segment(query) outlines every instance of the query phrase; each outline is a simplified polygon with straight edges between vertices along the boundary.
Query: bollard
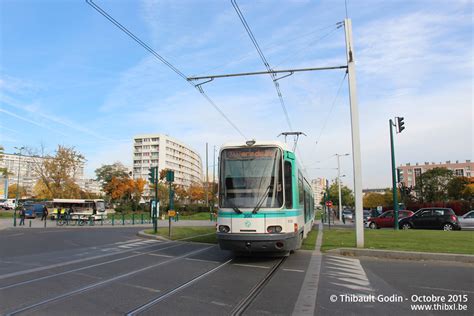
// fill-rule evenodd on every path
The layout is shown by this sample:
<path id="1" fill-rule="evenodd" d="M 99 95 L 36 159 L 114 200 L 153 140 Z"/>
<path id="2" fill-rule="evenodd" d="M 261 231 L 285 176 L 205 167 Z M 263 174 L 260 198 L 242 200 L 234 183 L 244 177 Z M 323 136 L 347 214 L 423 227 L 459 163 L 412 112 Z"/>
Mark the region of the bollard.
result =
<path id="1" fill-rule="evenodd" d="M 114 226 L 114 222 L 115 214 L 113 214 L 112 217 L 112 226 Z"/>
<path id="2" fill-rule="evenodd" d="M 29 224 L 30 229 L 31 227 L 31 225 L 32 223 L 30 219 Z"/>
<path id="3" fill-rule="evenodd" d="M 144 215 L 142 212 L 141 217 L 141 224 L 144 224 Z"/>
<path id="4" fill-rule="evenodd" d="M 44 223 L 44 228 L 46 228 L 46 227 L 47 223 L 46 225 L 47 221 L 45 218 Z"/>
<path id="5" fill-rule="evenodd" d="M 214 213 L 210 212 L 210 221 L 213 221 L 213 214 Z"/>
<path id="6" fill-rule="evenodd" d="M 93 226 L 93 216 L 89 216 L 89 225 L 92 226 Z"/>
<path id="7" fill-rule="evenodd" d="M 132 217 L 132 225 L 136 224 L 135 223 L 135 215 L 133 212 Z"/>
<path id="8" fill-rule="evenodd" d="M 125 216 L 126 215 L 122 214 L 122 225 L 125 225 Z"/>
<path id="9" fill-rule="evenodd" d="M 103 215 L 101 215 L 101 226 L 103 226 Z"/>

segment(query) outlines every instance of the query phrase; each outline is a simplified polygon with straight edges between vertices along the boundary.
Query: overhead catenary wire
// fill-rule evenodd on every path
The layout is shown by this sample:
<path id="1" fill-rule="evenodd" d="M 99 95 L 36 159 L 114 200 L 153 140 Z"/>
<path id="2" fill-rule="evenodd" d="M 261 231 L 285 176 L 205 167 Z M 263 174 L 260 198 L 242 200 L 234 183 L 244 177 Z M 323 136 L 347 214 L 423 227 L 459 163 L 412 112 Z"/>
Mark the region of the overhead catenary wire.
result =
<path id="1" fill-rule="evenodd" d="M 244 139 L 248 139 L 242 132 L 216 104 L 204 91 L 200 84 L 196 85 L 191 82 L 187 80 L 187 76 L 183 73 L 176 67 L 159 54 L 157 52 L 115 19 L 99 6 L 91 0 L 85 0 L 87 4 L 88 4 L 98 12 L 106 18 L 113 24 L 130 37 L 149 52 L 156 58 L 164 64 L 198 91 L 219 113 Z"/>
<path id="2" fill-rule="evenodd" d="M 340 82 L 338 89 L 332 103 L 324 121 L 315 144 L 316 147 L 319 143 L 322 135 L 326 126 L 337 100 L 343 85 L 344 81 L 347 76 L 347 71 L 346 71 L 341 81 Z"/>
<path id="3" fill-rule="evenodd" d="M 272 68 L 271 68 L 256 39 L 247 22 L 236 1 L 237 0 L 230 0 L 239 18 L 247 32 L 250 38 L 267 70 L 269 71 L 280 101 L 281 106 L 285 116 L 285 118 L 290 129 L 290 131 L 293 131 L 292 125 L 286 107 L 280 88 L 279 84 L 276 77 L 276 74 L 272 72 Z"/>

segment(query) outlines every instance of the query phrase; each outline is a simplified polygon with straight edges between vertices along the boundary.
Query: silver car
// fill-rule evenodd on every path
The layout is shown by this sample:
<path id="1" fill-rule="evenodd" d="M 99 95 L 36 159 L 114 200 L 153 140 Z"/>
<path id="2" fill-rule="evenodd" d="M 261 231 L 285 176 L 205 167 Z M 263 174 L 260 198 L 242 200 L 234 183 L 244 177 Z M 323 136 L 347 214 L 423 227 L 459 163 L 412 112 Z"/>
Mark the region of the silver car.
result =
<path id="1" fill-rule="evenodd" d="M 471 211 L 467 213 L 462 216 L 458 216 L 458 220 L 461 227 L 463 229 L 469 228 L 474 229 L 474 210 L 471 210 Z"/>

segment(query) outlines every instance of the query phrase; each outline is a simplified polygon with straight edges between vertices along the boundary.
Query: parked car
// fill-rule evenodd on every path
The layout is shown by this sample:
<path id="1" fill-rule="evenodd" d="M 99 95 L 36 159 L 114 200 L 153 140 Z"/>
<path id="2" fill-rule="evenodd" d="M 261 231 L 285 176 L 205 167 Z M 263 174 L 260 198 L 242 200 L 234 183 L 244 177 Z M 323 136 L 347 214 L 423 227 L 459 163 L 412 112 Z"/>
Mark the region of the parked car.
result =
<path id="1" fill-rule="evenodd" d="M 474 210 L 472 210 L 462 216 L 458 217 L 459 225 L 460 223 L 461 228 L 474 228 Z"/>
<path id="2" fill-rule="evenodd" d="M 4 209 L 8 210 L 10 209 L 14 209 L 16 206 L 16 200 L 14 199 L 6 199 L 5 201 L 4 199 L 1 205 Z"/>
<path id="3" fill-rule="evenodd" d="M 399 227 L 403 229 L 442 229 L 446 231 L 457 230 L 461 229 L 458 219 L 453 210 L 449 208 L 422 208 L 413 215 L 409 217 L 403 219 L 399 221 Z"/>
<path id="4" fill-rule="evenodd" d="M 347 220 L 352 221 L 354 217 L 353 212 L 352 210 L 343 210 L 342 212 L 342 216 L 345 218 L 346 222 Z"/>
<path id="5" fill-rule="evenodd" d="M 24 204 L 23 207 L 25 210 L 25 217 L 28 218 L 32 218 L 41 217 L 43 213 L 43 204 L 35 203 L 33 204 Z"/>
<path id="6" fill-rule="evenodd" d="M 393 228 L 394 226 L 394 212 L 394 210 L 387 211 L 376 217 L 370 218 L 368 222 L 368 227 L 372 229 L 386 228 L 388 227 Z M 414 212 L 407 210 L 399 210 L 398 212 L 398 216 L 399 220 L 408 217 L 413 216 Z"/>
<path id="7" fill-rule="evenodd" d="M 363 216 L 364 224 L 366 224 L 370 218 L 372 218 L 377 217 L 381 215 L 381 212 L 377 210 L 363 210 Z"/>

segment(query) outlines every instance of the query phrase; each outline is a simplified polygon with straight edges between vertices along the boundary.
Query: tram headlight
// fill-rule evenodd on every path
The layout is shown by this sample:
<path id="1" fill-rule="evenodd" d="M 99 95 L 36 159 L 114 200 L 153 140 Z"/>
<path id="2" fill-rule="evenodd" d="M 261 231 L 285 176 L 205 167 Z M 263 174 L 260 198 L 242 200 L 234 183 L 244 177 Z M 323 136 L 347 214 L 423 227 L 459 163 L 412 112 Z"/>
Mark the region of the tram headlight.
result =
<path id="1" fill-rule="evenodd" d="M 228 233 L 230 231 L 230 227 L 225 225 L 219 225 L 218 230 L 219 228 L 219 232 L 224 233 Z"/>
<path id="2" fill-rule="evenodd" d="M 280 226 L 268 226 L 267 228 L 267 232 L 270 233 L 280 233 L 282 231 L 282 227 Z"/>

